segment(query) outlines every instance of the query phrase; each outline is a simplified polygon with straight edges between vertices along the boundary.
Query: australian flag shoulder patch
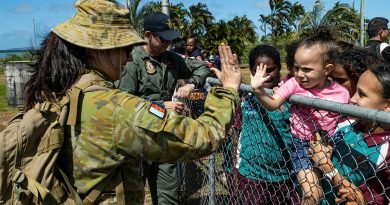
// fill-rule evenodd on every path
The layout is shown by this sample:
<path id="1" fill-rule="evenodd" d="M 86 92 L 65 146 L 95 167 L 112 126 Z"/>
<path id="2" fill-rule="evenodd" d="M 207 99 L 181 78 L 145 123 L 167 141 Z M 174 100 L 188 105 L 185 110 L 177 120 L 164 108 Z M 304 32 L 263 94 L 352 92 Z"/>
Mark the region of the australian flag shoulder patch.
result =
<path id="1" fill-rule="evenodd" d="M 155 102 L 151 102 L 151 105 L 149 111 L 151 113 L 162 119 L 165 117 L 166 112 L 167 112 L 165 107 L 163 103 Z"/>

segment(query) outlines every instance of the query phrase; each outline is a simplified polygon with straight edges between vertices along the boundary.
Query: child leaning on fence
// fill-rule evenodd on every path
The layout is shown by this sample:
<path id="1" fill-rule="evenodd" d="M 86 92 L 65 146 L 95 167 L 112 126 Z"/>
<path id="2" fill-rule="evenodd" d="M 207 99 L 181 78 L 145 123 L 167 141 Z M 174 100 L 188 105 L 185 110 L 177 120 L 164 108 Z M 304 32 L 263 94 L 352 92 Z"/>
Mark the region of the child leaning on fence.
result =
<path id="1" fill-rule="evenodd" d="M 252 93 L 245 93 L 242 95 L 241 112 L 236 113 L 235 121 L 240 123 L 235 123 L 235 131 L 240 130 L 238 134 L 231 137 L 226 148 L 229 154 L 225 155 L 225 167 L 228 186 L 231 197 L 232 204 L 299 204 L 299 196 L 295 190 L 291 178 L 291 162 L 289 152 L 291 145 L 291 138 L 289 120 L 289 103 L 283 103 L 283 110 L 268 111 L 260 104 Z M 249 63 L 252 74 L 256 73 L 256 67 L 262 63 L 267 65 L 267 73 L 270 77 L 263 87 L 271 89 L 279 84 L 281 66 L 279 53 L 274 47 L 266 45 L 259 45 L 250 52 L 249 59 Z"/>
<path id="2" fill-rule="evenodd" d="M 269 110 L 275 110 L 293 94 L 324 99 L 344 103 L 348 103 L 350 98 L 347 90 L 343 87 L 333 81 L 328 80 L 328 76 L 333 68 L 333 58 L 331 54 L 335 53 L 338 49 L 334 39 L 328 30 L 324 29 L 319 29 L 315 35 L 301 41 L 295 55 L 295 65 L 297 69 L 297 73 L 295 77 L 290 79 L 281 86 L 272 97 L 264 91 L 264 84 L 270 78 L 266 73 L 267 65 L 261 64 L 257 67 L 257 71 L 251 78 L 251 85 L 257 98 L 262 105 Z M 313 140 L 315 132 L 328 132 L 328 136 L 332 136 L 338 116 L 339 115 L 322 110 L 315 110 L 306 106 L 294 105 L 290 110 L 291 114 L 290 118 L 293 146 L 291 154 L 294 174 L 295 172 L 303 193 L 302 204 L 316 204 L 323 194 L 319 185 L 318 176 L 320 173 L 312 167 L 307 149 L 308 149 L 310 140 Z"/>
<path id="3" fill-rule="evenodd" d="M 312 153 L 312 158 L 323 171 L 329 173 L 334 173 L 329 179 L 332 185 L 338 187 L 336 202 L 333 194 L 327 194 L 328 203 L 337 203 L 343 200 L 357 204 L 389 204 L 390 200 L 390 125 L 380 124 L 370 120 L 359 119 L 347 121 L 340 123 L 332 139 L 335 144 L 333 148 L 322 143 L 311 143 L 310 153 Z M 390 112 L 390 65 L 380 65 L 366 71 L 360 76 L 357 86 L 357 91 L 350 101 L 358 106 Z"/>

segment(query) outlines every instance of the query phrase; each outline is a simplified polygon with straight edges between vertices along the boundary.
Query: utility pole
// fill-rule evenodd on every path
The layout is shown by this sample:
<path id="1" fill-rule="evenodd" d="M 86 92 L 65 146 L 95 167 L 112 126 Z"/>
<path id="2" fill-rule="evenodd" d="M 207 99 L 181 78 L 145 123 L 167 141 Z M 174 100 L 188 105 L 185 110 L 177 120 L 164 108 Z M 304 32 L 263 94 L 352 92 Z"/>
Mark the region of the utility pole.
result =
<path id="1" fill-rule="evenodd" d="M 169 16 L 169 0 L 162 0 L 162 13 L 163 13 Z"/>
<path id="2" fill-rule="evenodd" d="M 361 0 L 360 5 L 360 46 L 363 47 L 364 47 L 364 38 L 365 34 L 364 25 L 365 22 L 363 21 L 365 20 L 364 15 L 364 0 Z"/>
<path id="3" fill-rule="evenodd" d="M 36 45 L 33 45 L 33 49 L 36 49 L 38 47 L 37 42 L 36 27 L 35 23 L 35 19 L 33 17 L 33 26 L 34 40 L 34 44 Z"/>

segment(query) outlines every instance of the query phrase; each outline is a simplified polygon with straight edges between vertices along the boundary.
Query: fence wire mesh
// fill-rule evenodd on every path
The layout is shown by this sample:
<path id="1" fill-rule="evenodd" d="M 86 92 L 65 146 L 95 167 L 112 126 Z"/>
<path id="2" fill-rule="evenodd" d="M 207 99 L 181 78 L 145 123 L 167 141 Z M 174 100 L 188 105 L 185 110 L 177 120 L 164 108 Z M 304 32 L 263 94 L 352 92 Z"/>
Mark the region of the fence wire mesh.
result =
<path id="1" fill-rule="evenodd" d="M 388 204 L 390 200 L 390 169 L 389 140 L 390 132 L 375 133 L 371 130 L 366 130 L 363 125 L 370 125 L 375 128 L 379 125 L 390 125 L 389 121 L 390 117 L 389 113 L 357 107 L 352 105 L 344 105 L 323 100 L 299 96 L 293 96 L 276 111 L 269 111 L 262 107 L 252 93 L 249 85 L 242 85 L 240 90 L 241 102 L 236 111 L 233 126 L 229 131 L 225 142 L 215 154 L 202 159 L 180 164 L 181 187 L 180 188 L 181 204 L 300 204 L 304 200 L 313 199 L 315 204 L 335 204 L 336 197 L 340 196 L 339 191 L 346 192 L 350 199 L 360 193 L 364 196 L 365 204 Z M 306 151 L 307 146 L 312 142 L 315 134 L 319 132 L 321 145 L 326 145 L 333 150 L 329 158 L 334 167 L 343 177 L 355 185 L 346 185 L 347 181 L 337 181 L 335 177 L 326 177 L 324 170 L 324 163 L 325 157 L 317 157 L 316 161 L 310 160 L 311 154 Z M 203 107 L 207 94 L 206 89 L 193 92 L 188 99 L 181 99 L 188 107 L 186 115 L 196 118 L 203 112 Z M 297 176 L 297 170 L 302 170 L 300 166 L 312 168 L 302 176 Z M 301 188 L 307 180 L 314 180 L 315 185 L 305 189 Z M 308 141 L 296 141 L 297 136 L 307 136 Z M 290 119 L 292 109 L 297 109 L 295 119 Z M 208 83 L 219 84 L 214 80 L 209 78 Z M 315 182 L 317 176 L 319 183 Z"/>

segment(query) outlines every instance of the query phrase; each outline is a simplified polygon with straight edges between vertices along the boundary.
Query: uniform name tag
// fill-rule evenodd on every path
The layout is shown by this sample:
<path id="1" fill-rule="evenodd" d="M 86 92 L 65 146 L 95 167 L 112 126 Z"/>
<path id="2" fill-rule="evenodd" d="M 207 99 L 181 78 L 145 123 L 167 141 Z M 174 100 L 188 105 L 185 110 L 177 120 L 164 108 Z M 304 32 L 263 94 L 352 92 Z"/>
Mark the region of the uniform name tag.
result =
<path id="1" fill-rule="evenodd" d="M 166 109 L 165 109 L 164 105 L 162 105 L 158 103 L 154 102 L 152 102 L 149 111 L 151 113 L 162 119 L 163 119 L 166 113 Z"/>

